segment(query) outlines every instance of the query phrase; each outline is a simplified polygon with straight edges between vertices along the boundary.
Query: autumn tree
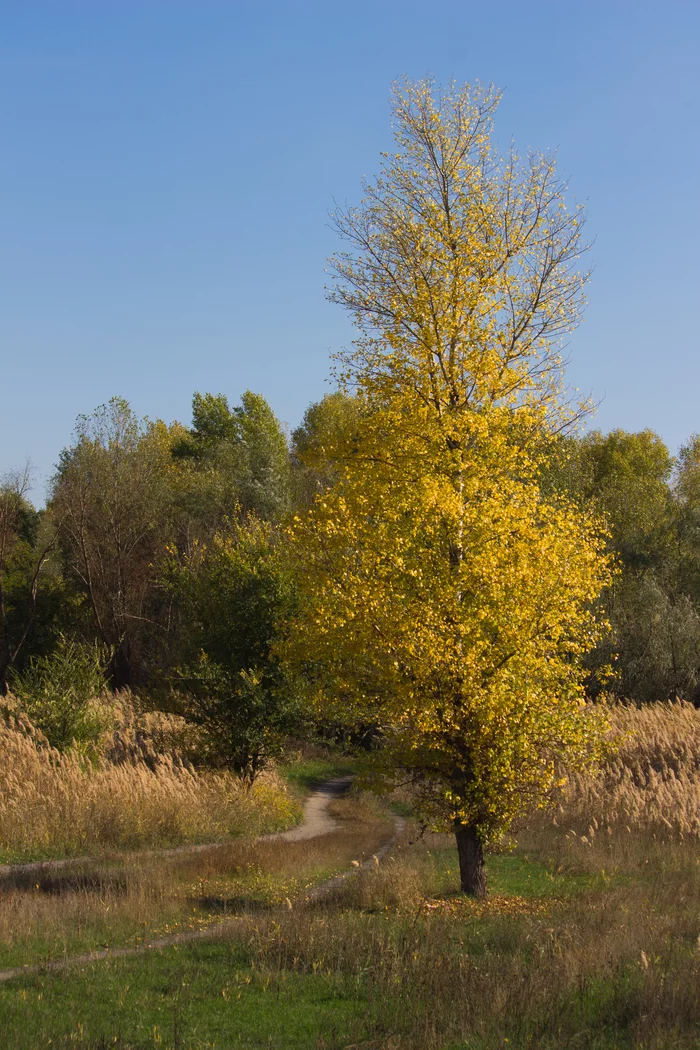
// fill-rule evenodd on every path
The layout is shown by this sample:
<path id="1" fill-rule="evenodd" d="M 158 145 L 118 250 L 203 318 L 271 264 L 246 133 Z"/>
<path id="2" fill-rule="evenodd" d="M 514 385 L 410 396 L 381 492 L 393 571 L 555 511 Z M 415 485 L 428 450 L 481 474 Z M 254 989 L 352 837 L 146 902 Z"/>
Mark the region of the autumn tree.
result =
<path id="1" fill-rule="evenodd" d="M 360 408 L 358 400 L 339 389 L 323 397 L 320 401 L 310 404 L 305 413 L 301 424 L 292 433 L 291 447 L 292 485 L 295 506 L 306 509 L 318 494 L 324 491 L 336 481 L 337 473 L 334 457 L 337 453 L 341 436 L 352 430 Z"/>
<path id="2" fill-rule="evenodd" d="M 304 674 L 317 704 L 348 719 L 374 721 L 383 737 L 375 768 L 383 785 L 411 779 L 426 818 L 456 834 L 463 890 L 485 894 L 484 846 L 499 838 L 522 808 L 542 798 L 555 782 L 557 759 L 584 764 L 596 750 L 601 721 L 584 709 L 582 658 L 601 631 L 590 605 L 609 575 L 602 536 L 594 518 L 562 495 L 546 496 L 539 484 L 541 457 L 572 414 L 561 397 L 560 339 L 578 323 L 586 274 L 580 272 L 582 213 L 567 210 L 553 160 L 535 153 L 522 162 L 513 152 L 502 161 L 491 139 L 492 119 L 499 97 L 495 90 L 405 82 L 393 93 L 395 151 L 385 155 L 379 177 L 366 187 L 363 203 L 334 216 L 348 249 L 331 262 L 336 279 L 329 297 L 349 309 L 361 334 L 351 350 L 340 356 L 340 379 L 361 405 L 353 435 L 336 442 L 337 479 L 292 526 L 290 539 L 299 567 L 301 606 L 288 631 L 286 658 Z"/>

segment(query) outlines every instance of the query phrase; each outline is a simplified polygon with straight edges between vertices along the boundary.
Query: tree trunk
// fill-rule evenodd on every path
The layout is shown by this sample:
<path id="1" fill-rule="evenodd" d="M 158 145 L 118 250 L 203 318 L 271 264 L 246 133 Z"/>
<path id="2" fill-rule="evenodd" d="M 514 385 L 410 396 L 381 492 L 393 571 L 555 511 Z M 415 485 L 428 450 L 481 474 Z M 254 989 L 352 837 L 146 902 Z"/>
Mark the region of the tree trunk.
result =
<path id="1" fill-rule="evenodd" d="M 461 889 L 464 893 L 477 898 L 484 898 L 486 894 L 486 875 L 483 849 L 475 827 L 465 825 L 455 820 L 454 827 L 459 860 Z"/>

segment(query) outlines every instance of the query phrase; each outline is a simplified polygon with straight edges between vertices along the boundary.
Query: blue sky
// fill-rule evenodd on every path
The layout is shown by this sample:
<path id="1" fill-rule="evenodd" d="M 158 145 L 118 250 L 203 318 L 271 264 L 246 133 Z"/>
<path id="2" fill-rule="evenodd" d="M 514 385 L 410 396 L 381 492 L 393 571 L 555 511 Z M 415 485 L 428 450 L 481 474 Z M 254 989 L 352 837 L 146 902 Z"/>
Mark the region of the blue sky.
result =
<path id="1" fill-rule="evenodd" d="M 506 92 L 497 119 L 497 136 L 522 148 L 556 148 L 574 199 L 587 202 L 594 270 L 585 322 L 570 342 L 569 382 L 601 402 L 595 426 L 657 429 L 673 449 L 700 427 L 700 337 L 698 333 L 700 198 L 700 4 L 696 2 L 509 2 L 357 0 L 352 4 L 170 0 L 0 1 L 0 473 L 30 457 L 36 469 L 35 501 L 40 503 L 60 449 L 69 442 L 75 417 L 119 393 L 141 414 L 188 422 L 193 391 L 225 392 L 234 403 L 247 387 L 262 393 L 291 428 L 328 388 L 329 353 L 353 338 L 344 313 L 324 300 L 324 261 L 336 244 L 326 216 L 335 199 L 357 201 L 361 177 L 377 171 L 379 151 L 390 146 L 388 99 L 391 81 L 402 74 L 494 82 Z"/>

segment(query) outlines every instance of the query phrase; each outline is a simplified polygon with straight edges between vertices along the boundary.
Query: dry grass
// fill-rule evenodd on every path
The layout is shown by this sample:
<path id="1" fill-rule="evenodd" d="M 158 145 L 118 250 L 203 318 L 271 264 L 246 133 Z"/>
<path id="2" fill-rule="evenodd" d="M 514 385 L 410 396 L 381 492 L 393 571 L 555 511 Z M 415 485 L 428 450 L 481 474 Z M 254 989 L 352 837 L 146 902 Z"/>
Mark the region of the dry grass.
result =
<path id="1" fill-rule="evenodd" d="M 70 940 L 80 922 L 93 940 L 114 935 L 100 909 L 108 906 L 133 936 L 138 921 L 158 920 L 158 932 L 207 921 L 215 914 L 238 914 L 239 920 L 220 935 L 234 942 L 240 972 L 229 971 L 223 949 L 216 994 L 240 977 L 236 997 L 251 985 L 263 990 L 271 1010 L 294 976 L 296 993 L 309 996 L 309 1009 L 318 1010 L 319 982 L 325 998 L 352 999 L 358 1006 L 344 1029 L 317 1046 L 371 1050 L 533 1050 L 696 1049 L 700 1018 L 700 857 L 692 817 L 698 794 L 698 714 L 686 705 L 659 705 L 642 711 L 624 707 L 614 713 L 615 729 L 626 734 L 619 755 L 594 777 L 572 778 L 555 814 L 535 814 L 520 831 L 517 852 L 488 858 L 492 898 L 486 905 L 471 905 L 456 894 L 456 854 L 448 837 L 430 835 L 412 842 L 411 835 L 384 862 L 341 886 L 331 898 L 304 906 L 306 883 L 371 851 L 383 830 L 364 802 L 349 800 L 336 804 L 346 820 L 342 831 L 307 843 L 237 843 L 210 856 L 185 857 L 128 874 L 103 870 L 98 890 L 86 884 L 61 889 L 57 909 L 48 888 L 9 888 L 0 913 L 0 939 L 36 944 L 43 923 L 65 923 L 56 934 Z"/>
<path id="2" fill-rule="evenodd" d="M 302 902 L 308 886 L 351 866 L 351 861 L 369 855 L 385 837 L 390 825 L 362 801 L 347 798 L 332 805 L 340 824 L 336 830 L 317 839 L 296 842 L 235 840 L 205 852 L 170 855 L 136 855 L 106 862 L 83 862 L 76 867 L 0 875 L 0 968 L 103 947 L 134 946 L 153 937 L 206 928 L 224 917 L 268 912 L 281 905 L 286 912 L 290 903 Z"/>
<path id="3" fill-rule="evenodd" d="M 212 839 L 233 835 L 254 835 L 291 825 L 301 816 L 298 802 L 288 795 L 280 779 L 273 774 L 264 776 L 250 789 L 229 773 L 198 772 L 173 749 L 155 750 L 156 732 L 147 733 L 134 722 L 117 724 L 102 757 L 90 759 L 76 752 L 55 752 L 25 717 L 8 715 L 0 724 L 0 854 L 5 861 L 38 856 L 70 855 Z M 163 738 L 172 725 L 162 726 L 162 719 L 156 727 Z"/>
<path id="4" fill-rule="evenodd" d="M 613 707 L 611 718 L 613 739 L 619 749 L 597 773 L 572 774 L 561 798 L 554 820 L 588 844 L 599 836 L 643 835 L 654 841 L 697 841 L 700 837 L 700 711 L 687 702 L 678 701 L 671 703 L 648 704 L 640 708 L 624 704 Z"/>

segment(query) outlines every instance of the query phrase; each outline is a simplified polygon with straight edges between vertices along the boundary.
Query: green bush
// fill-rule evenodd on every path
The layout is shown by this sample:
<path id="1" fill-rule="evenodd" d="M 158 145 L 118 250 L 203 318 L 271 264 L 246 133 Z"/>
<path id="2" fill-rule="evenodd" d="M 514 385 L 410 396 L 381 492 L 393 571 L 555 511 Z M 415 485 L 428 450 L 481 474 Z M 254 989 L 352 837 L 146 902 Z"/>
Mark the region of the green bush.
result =
<path id="1" fill-rule="evenodd" d="M 89 644 L 61 635 L 58 644 L 50 655 L 34 658 L 23 672 L 12 676 L 11 687 L 13 694 L 34 725 L 43 732 L 52 746 L 60 750 L 65 750 L 74 744 L 83 745 L 96 743 L 105 726 L 106 718 L 104 709 L 95 701 L 105 688 L 105 672 L 111 655 L 108 649 L 97 643 Z"/>

